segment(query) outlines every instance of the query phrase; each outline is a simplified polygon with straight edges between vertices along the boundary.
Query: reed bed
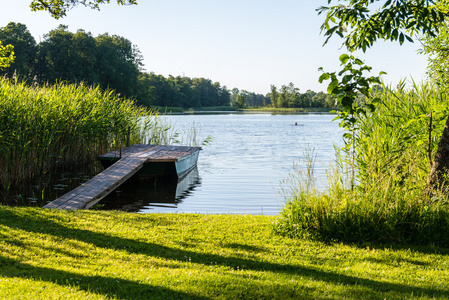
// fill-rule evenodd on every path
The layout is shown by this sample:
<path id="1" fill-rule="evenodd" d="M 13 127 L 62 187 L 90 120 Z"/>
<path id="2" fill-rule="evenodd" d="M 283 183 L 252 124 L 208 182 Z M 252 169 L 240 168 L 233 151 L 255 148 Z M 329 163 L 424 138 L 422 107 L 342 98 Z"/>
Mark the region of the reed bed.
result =
<path id="1" fill-rule="evenodd" d="M 355 138 L 356 186 L 352 189 L 351 161 L 345 158 L 345 153 L 337 152 L 335 163 L 329 170 L 327 190 L 318 190 L 309 184 L 314 181 L 307 178 L 314 172 L 303 170 L 292 175 L 296 186 L 274 227 L 275 231 L 283 235 L 299 237 L 309 237 L 330 242 L 339 241 L 354 243 L 397 243 L 432 244 L 449 247 L 449 209 L 448 194 L 446 190 L 437 191 L 433 198 L 429 199 L 422 196 L 430 169 L 430 164 L 436 150 L 449 110 L 449 105 L 446 92 L 427 84 L 407 90 L 400 86 L 396 89 L 385 87 L 372 96 L 381 99 L 376 111 L 362 118 Z"/>
<path id="2" fill-rule="evenodd" d="M 0 187 L 6 188 L 27 182 L 36 177 L 45 174 L 90 163 L 100 154 L 124 146 L 127 140 L 128 127 L 130 130 L 130 143 L 140 143 L 149 136 L 153 137 L 150 141 L 155 144 L 172 142 L 171 138 L 163 139 L 163 133 L 169 126 L 160 122 L 157 115 L 152 111 L 136 106 L 133 101 L 121 99 L 112 91 L 103 91 L 96 87 L 60 83 L 50 86 L 29 86 L 23 83 L 0 79 Z"/>
<path id="3" fill-rule="evenodd" d="M 398 189 L 403 192 L 412 193 L 416 196 L 420 196 L 424 188 L 431 166 L 449 111 L 449 100 L 446 91 L 440 90 L 436 87 L 429 84 L 418 85 L 414 84 L 414 88 L 407 90 L 401 85 L 395 90 L 383 86 L 383 91 L 372 95 L 382 99 L 375 112 L 361 119 L 361 124 L 356 141 L 357 162 L 359 187 L 366 190 L 384 188 L 381 194 L 387 195 L 389 191 Z"/>

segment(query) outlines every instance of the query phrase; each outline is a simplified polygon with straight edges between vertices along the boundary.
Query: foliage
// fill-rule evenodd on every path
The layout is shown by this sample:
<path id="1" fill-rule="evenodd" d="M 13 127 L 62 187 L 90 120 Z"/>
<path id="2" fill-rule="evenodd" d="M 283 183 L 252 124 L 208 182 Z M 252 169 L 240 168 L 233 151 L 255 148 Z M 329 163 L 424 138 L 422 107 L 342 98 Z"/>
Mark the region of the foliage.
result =
<path id="1" fill-rule="evenodd" d="M 0 42 L 0 70 L 4 68 L 6 68 L 10 66 L 10 65 L 14 60 L 14 47 L 11 45 L 9 45 L 3 46 L 1 40 Z"/>
<path id="2" fill-rule="evenodd" d="M 14 48 L 14 53 L 15 57 L 14 60 L 9 67 L 4 69 L 4 73 L 11 78 L 15 75 L 31 79 L 34 75 L 33 73 L 37 50 L 37 45 L 35 40 L 25 25 L 18 23 L 10 22 L 7 26 L 0 28 L 0 41 L 6 45 L 12 45 Z"/>
<path id="3" fill-rule="evenodd" d="M 245 97 L 243 95 L 239 94 L 236 98 L 235 105 L 238 108 L 244 108 L 245 106 Z"/>
<path id="4" fill-rule="evenodd" d="M 217 81 L 215 83 L 208 79 L 202 78 L 192 78 L 179 76 L 175 77 L 170 75 L 166 78 L 161 75 L 157 75 L 153 73 L 141 73 L 139 76 L 139 85 L 137 97 L 142 103 L 148 106 L 169 107 L 180 107 L 184 108 L 218 106 L 230 106 L 230 94 L 226 86 L 222 86 Z"/>
<path id="5" fill-rule="evenodd" d="M 353 180 L 343 156 L 338 155 L 335 167 L 329 175 L 328 190 L 320 191 L 304 183 L 314 181 L 301 173 L 292 175 L 293 197 L 289 199 L 276 226 L 277 232 L 288 236 L 309 237 L 326 241 L 431 244 L 449 247 L 449 204 L 446 189 L 439 190 L 432 199 L 422 198 L 422 191 L 426 183 L 425 179 L 430 169 L 429 159 L 436 150 L 437 138 L 441 135 L 442 127 L 449 112 L 449 103 L 445 92 L 428 85 L 420 87 L 415 85 L 415 89 L 407 91 L 401 85 L 397 91 L 386 87 L 379 89 L 370 97 L 381 98 L 376 111 L 368 111 L 361 117 L 357 133 L 353 135 L 357 186 L 351 190 Z M 435 111 L 431 122 L 430 111 Z"/>
<path id="6" fill-rule="evenodd" d="M 319 79 L 320 84 L 325 80 L 330 80 L 327 90 L 329 94 L 335 96 L 338 103 L 343 109 L 338 111 L 338 115 L 334 120 L 340 119 L 340 127 L 344 128 L 346 132 L 343 136 L 345 144 L 345 150 L 347 155 L 351 158 L 352 171 L 352 177 L 354 180 L 355 158 L 355 135 L 358 130 L 358 122 L 362 116 L 366 116 L 367 113 L 375 111 L 375 103 L 379 102 L 379 98 L 375 98 L 368 102 L 366 101 L 370 96 L 370 86 L 373 84 L 380 84 L 380 78 L 375 76 L 367 77 L 363 76 L 365 71 L 369 72 L 372 68 L 366 65 L 359 59 L 351 55 L 343 54 L 340 58 L 342 69 L 337 75 L 336 72 L 330 73 L 323 73 Z M 364 96 L 365 100 L 361 104 L 358 100 L 359 96 Z"/>
<path id="7" fill-rule="evenodd" d="M 346 5 L 341 4 L 329 7 L 319 7 L 318 12 L 326 14 L 326 18 L 321 28 L 327 38 L 325 44 L 335 33 L 345 40 L 344 44 L 349 51 L 361 50 L 365 51 L 379 39 L 398 41 L 401 45 L 406 39 L 413 42 L 412 36 L 419 33 L 435 37 L 444 21 L 446 14 L 439 7 L 434 5 L 436 1 L 418 0 L 384 1 L 380 8 L 377 1 L 365 0 L 348 0 Z M 343 78 L 340 84 L 336 78 L 334 73 L 325 73 L 319 78 L 320 82 L 327 79 L 332 79 L 327 92 L 336 94 L 343 106 L 343 110 L 349 112 L 349 118 L 344 115 L 344 121 L 354 124 L 356 119 L 357 108 L 353 105 L 358 93 L 367 96 L 370 84 L 379 83 L 378 78 L 374 77 L 364 78 L 362 71 L 370 71 L 369 67 L 361 67 L 359 71 L 354 71 L 351 60 L 338 75 L 342 76 L 347 71 L 352 72 Z M 350 59 L 356 64 L 362 66 L 361 61 L 344 53 L 340 58 L 343 65 Z M 372 12 L 373 7 L 378 9 Z M 370 106 L 371 111 L 374 106 Z M 329 4 L 333 1 L 328 0 Z"/>
<path id="8" fill-rule="evenodd" d="M 80 29 L 75 33 L 70 32 L 67 26 L 61 25 L 44 36 L 44 40 L 37 44 L 24 24 L 10 22 L 7 26 L 0 28 L 0 41 L 16 46 L 17 58 L 14 64 L 2 73 L 11 79 L 15 75 L 29 82 L 48 83 L 52 84 L 57 82 L 78 83 L 82 82 L 88 85 L 98 85 L 103 89 L 112 89 L 122 96 L 136 99 L 139 104 L 149 107 L 165 107 L 196 108 L 216 106 L 222 107 L 235 106 L 237 95 L 244 97 L 244 106 L 253 107 L 260 107 L 270 105 L 272 101 L 266 96 L 235 88 L 231 90 L 217 82 L 203 78 L 191 78 L 183 76 L 165 76 L 143 72 L 143 58 L 138 48 L 124 37 L 114 35 L 102 34 L 95 37 L 89 32 Z M 331 107 L 334 100 L 323 92 L 317 93 L 310 91 L 300 94 L 298 89 L 290 82 L 289 89 L 285 95 L 289 99 L 284 107 Z M 294 90 L 294 95 L 288 94 Z"/>
<path id="9" fill-rule="evenodd" d="M 128 40 L 122 37 L 115 35 L 111 36 L 107 34 L 98 35 L 95 39 L 91 34 L 79 29 L 75 34 L 68 31 L 67 26 L 61 25 L 56 29 L 51 31 L 44 37 L 44 41 L 39 44 L 38 62 L 36 67 L 39 81 L 53 83 L 59 81 L 66 81 L 72 83 L 84 82 L 86 84 L 100 85 L 103 89 L 113 88 L 118 93 L 130 97 L 134 96 L 137 87 L 139 74 L 142 60 L 138 49 Z"/>
<path id="10" fill-rule="evenodd" d="M 133 214 L 116 212 L 43 210 L 45 209 L 0 207 L 0 277 L 0 299 L 16 299 L 24 296 L 28 299 L 252 299 L 408 299 L 448 299 L 449 265 L 448 250 L 436 247 L 396 247 L 350 246 L 339 244 L 327 245 L 320 242 L 284 238 L 270 234 L 270 225 L 276 218 L 271 216 L 171 214 Z"/>
<path id="11" fill-rule="evenodd" d="M 448 76 L 449 66 L 448 58 L 449 40 L 449 33 L 447 24 L 446 22 L 445 26 L 441 26 L 437 36 L 426 36 L 422 38 L 423 46 L 420 52 L 423 54 L 428 55 L 428 65 L 427 69 L 430 79 L 435 83 L 441 86 L 449 86 L 449 80 Z"/>
<path id="12" fill-rule="evenodd" d="M 415 192 L 414 198 L 418 198 L 426 183 L 426 179 L 432 164 L 432 159 L 437 149 L 438 141 L 442 134 L 445 122 L 449 112 L 449 104 L 446 91 L 439 89 L 436 85 L 426 84 L 419 86 L 415 84 L 413 90 L 405 90 L 404 85 L 400 85 L 394 90 L 385 86 L 375 92 L 373 96 L 382 99 L 377 106 L 376 112 L 368 114 L 362 119 L 356 143 L 359 188 L 369 190 L 378 187 L 391 185 L 405 193 Z"/>
<path id="13" fill-rule="evenodd" d="M 80 85 L 79 86 L 58 84 L 53 86 L 37 87 L 30 87 L 22 83 L 13 83 L 4 79 L 0 81 L 0 167 L 2 171 L 0 175 L 0 185 L 7 187 L 57 169 L 90 162 L 98 155 L 125 144 L 128 126 L 132 129 L 131 142 L 136 143 L 142 140 L 148 131 L 159 129 L 153 122 L 152 113 L 135 106 L 133 102 L 126 100 L 119 100 L 114 93 Z M 143 127 L 139 121 L 142 116 L 149 116 Z"/>
<path id="14" fill-rule="evenodd" d="M 251 107 L 259 107 L 269 105 L 271 101 L 268 97 L 261 94 L 258 94 L 244 90 L 240 90 L 236 88 L 232 89 L 230 96 L 231 104 L 231 105 L 237 108 L 239 108 L 239 106 L 244 107 L 246 106 Z M 244 103 L 240 102 L 240 104 L 237 103 L 237 99 L 239 96 L 243 97 L 243 99 Z M 242 99 L 239 100 L 242 101 Z"/>
<path id="15" fill-rule="evenodd" d="M 323 6 L 318 9 L 319 14 L 325 13 L 326 18 L 321 27 L 323 33 L 327 37 L 325 43 L 335 34 L 343 38 L 345 47 L 351 51 L 361 49 L 365 52 L 369 48 L 379 39 L 397 41 L 401 44 L 406 40 L 413 42 L 412 36 L 419 34 L 427 34 L 434 37 L 438 32 L 446 16 L 446 12 L 441 10 L 434 4 L 440 1 L 422 0 L 388 0 L 384 1 L 364 0 L 347 0 L 345 4 L 340 4 L 328 7 Z M 328 0 L 329 5 L 334 0 Z"/>
<path id="16" fill-rule="evenodd" d="M 272 106 L 276 108 L 309 108 L 313 107 L 330 108 L 335 108 L 335 98 L 328 94 L 321 92 L 317 93 L 308 89 L 305 93 L 300 93 L 299 88 L 295 87 L 291 81 L 288 85 L 282 85 L 279 91 L 275 85 L 270 85 L 270 92 L 268 96 L 270 100 Z"/>
<path id="17" fill-rule="evenodd" d="M 32 0 L 30 6 L 33 11 L 38 11 L 43 10 L 47 11 L 56 19 L 66 16 L 67 11 L 80 4 L 90 8 L 99 10 L 99 5 L 105 3 L 110 3 L 110 0 Z M 117 0 L 117 4 L 122 5 L 126 5 L 137 4 L 137 0 Z"/>

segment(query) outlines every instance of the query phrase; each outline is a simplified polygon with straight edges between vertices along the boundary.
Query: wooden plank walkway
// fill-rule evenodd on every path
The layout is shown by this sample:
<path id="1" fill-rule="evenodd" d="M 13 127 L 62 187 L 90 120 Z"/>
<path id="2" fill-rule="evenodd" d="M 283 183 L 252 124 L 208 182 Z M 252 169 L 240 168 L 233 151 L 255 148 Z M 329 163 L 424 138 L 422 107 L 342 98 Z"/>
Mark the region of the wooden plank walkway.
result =
<path id="1" fill-rule="evenodd" d="M 90 180 L 71 191 L 44 206 L 43 208 L 52 208 L 69 210 L 88 209 L 106 196 L 137 172 L 147 162 L 170 162 L 175 161 L 201 148 L 197 147 L 167 146 L 143 145 L 137 144 L 126 148 L 122 150 L 120 159 L 120 149 L 100 156 L 100 157 L 115 158 L 119 159 L 117 162 Z"/>
<path id="2" fill-rule="evenodd" d="M 142 157 L 147 157 L 147 162 L 173 162 L 177 161 L 181 158 L 186 156 L 202 148 L 200 147 L 179 146 L 163 145 L 156 146 L 154 145 L 136 144 L 129 147 L 124 148 L 121 153 L 122 157 L 133 155 L 137 153 Z M 120 150 L 116 150 L 99 156 L 99 159 L 116 159 L 120 158 Z"/>

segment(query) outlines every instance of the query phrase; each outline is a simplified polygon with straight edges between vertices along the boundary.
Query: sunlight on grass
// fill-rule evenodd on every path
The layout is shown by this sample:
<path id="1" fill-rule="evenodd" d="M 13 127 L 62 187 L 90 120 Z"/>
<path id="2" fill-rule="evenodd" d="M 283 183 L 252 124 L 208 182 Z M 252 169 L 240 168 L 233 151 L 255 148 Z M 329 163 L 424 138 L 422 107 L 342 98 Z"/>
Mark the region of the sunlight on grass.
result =
<path id="1" fill-rule="evenodd" d="M 285 238 L 272 234 L 270 228 L 277 217 L 241 215 L 149 214 L 130 214 L 118 212 L 80 211 L 73 212 L 45 210 L 33 208 L 18 208 L 0 207 L 0 299 L 15 299 L 27 294 L 27 299 L 174 299 L 185 298 L 206 299 L 210 298 L 233 299 L 237 298 L 252 299 L 361 299 L 409 299 L 413 295 L 421 299 L 443 299 L 448 297 L 449 267 L 448 251 L 438 247 L 412 248 L 381 247 L 372 249 L 340 244 L 327 245 L 319 242 Z"/>

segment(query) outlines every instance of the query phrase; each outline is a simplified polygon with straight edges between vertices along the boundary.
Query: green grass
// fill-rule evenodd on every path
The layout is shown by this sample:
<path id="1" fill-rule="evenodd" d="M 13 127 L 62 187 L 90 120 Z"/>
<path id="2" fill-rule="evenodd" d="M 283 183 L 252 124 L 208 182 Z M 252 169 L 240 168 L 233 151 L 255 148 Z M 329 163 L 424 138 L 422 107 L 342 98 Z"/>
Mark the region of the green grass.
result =
<path id="1" fill-rule="evenodd" d="M 449 299 L 449 250 L 430 246 L 420 247 L 361 246 L 338 244 L 326 244 L 315 241 L 285 238 L 273 235 L 271 228 L 276 216 L 170 214 L 134 214 L 118 212 L 78 211 L 55 211 L 36 208 L 13 208 L 0 206 L 0 299 L 246 299 Z"/>

